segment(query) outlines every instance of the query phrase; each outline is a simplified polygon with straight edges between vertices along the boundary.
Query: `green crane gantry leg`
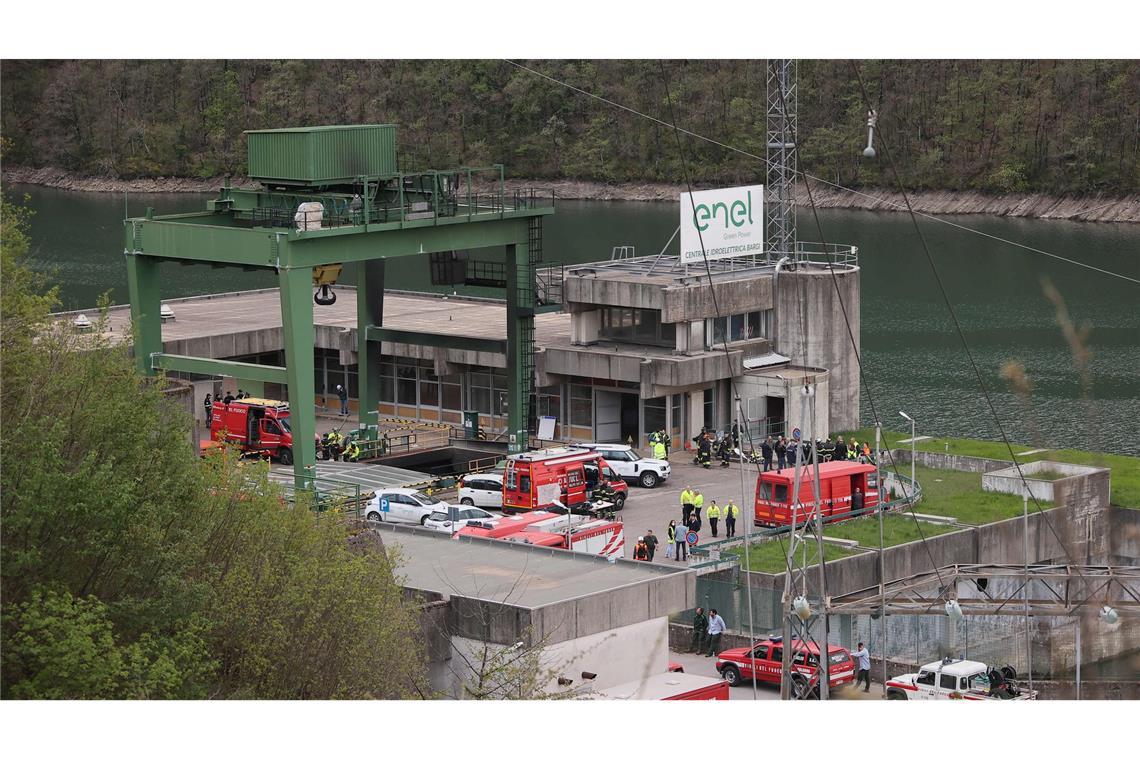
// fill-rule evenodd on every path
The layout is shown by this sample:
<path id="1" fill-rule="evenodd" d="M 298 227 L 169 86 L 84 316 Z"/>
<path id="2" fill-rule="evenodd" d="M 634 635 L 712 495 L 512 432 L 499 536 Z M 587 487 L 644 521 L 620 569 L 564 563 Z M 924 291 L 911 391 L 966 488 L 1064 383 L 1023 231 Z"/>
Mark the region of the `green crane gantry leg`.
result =
<path id="1" fill-rule="evenodd" d="M 529 442 L 528 427 L 530 402 L 534 380 L 534 322 L 535 310 L 534 271 L 527 244 L 506 245 L 507 310 L 508 438 L 508 450 L 512 453 L 527 451 Z"/>
<path id="2" fill-rule="evenodd" d="M 152 258 L 128 252 L 127 259 L 128 281 L 132 327 L 134 334 L 134 356 L 136 366 L 140 373 L 149 376 L 155 375 L 150 355 L 162 352 L 163 348 L 161 333 L 161 296 L 157 272 L 158 262 Z"/>
<path id="3" fill-rule="evenodd" d="M 290 420 L 292 429 L 295 487 L 299 491 L 311 485 L 316 474 L 315 419 L 315 366 L 314 353 L 315 333 L 313 324 L 312 267 L 285 267 L 278 271 L 288 394 L 291 409 Z"/>
<path id="4" fill-rule="evenodd" d="M 357 313 L 358 419 L 361 426 L 379 422 L 375 414 L 378 410 L 379 398 L 381 343 L 374 341 L 368 341 L 367 328 L 371 324 L 378 327 L 383 325 L 385 270 L 385 259 L 373 259 L 360 262 L 357 266 Z"/>

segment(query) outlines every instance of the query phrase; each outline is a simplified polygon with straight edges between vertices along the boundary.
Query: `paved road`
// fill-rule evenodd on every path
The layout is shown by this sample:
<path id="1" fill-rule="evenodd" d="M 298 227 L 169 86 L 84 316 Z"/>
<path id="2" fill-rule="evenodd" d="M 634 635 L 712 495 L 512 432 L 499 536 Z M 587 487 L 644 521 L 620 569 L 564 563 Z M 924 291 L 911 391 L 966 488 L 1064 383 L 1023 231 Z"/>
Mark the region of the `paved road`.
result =
<path id="1" fill-rule="evenodd" d="M 651 529 L 661 542 L 653 562 L 681 564 L 665 558 L 665 535 L 670 519 L 681 519 L 680 492 L 687 486 L 700 490 L 705 497 L 705 508 L 702 512 L 702 539 L 712 539 L 706 511 L 712 500 L 723 506 L 731 497 L 742 510 L 737 522 L 737 535 L 743 534 L 746 517 L 750 514 L 755 492 L 756 476 L 756 465 L 745 465 L 742 490 L 740 463 L 732 463 L 730 467 L 723 468 L 715 464 L 708 470 L 691 463 L 692 455 L 682 451 L 671 454 L 672 474 L 667 482 L 653 489 L 647 489 L 633 484 L 624 510 L 620 514 L 626 525 L 626 557 L 631 558 L 636 538 Z M 725 536 L 723 518 L 720 524 L 720 537 Z"/>

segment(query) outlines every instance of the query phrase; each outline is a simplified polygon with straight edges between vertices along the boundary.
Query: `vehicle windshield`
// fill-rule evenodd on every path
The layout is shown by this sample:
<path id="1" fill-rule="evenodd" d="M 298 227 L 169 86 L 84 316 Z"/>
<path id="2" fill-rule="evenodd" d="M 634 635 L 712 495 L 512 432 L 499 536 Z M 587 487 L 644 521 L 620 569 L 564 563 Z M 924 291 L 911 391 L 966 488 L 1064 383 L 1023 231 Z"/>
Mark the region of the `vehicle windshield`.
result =
<path id="1" fill-rule="evenodd" d="M 444 512 L 436 511 L 432 512 L 428 519 L 432 521 L 439 522 L 444 522 L 448 520 L 448 515 Z"/>
<path id="2" fill-rule="evenodd" d="M 442 503 L 439 499 L 421 492 L 417 491 L 413 496 L 421 505 L 433 505 Z"/>
<path id="3" fill-rule="evenodd" d="M 276 419 L 285 432 L 292 433 L 290 423 L 288 417 L 281 417 Z"/>
<path id="4" fill-rule="evenodd" d="M 630 461 L 637 461 L 643 459 L 643 458 L 637 450 L 631 448 L 628 452 L 628 456 Z"/>

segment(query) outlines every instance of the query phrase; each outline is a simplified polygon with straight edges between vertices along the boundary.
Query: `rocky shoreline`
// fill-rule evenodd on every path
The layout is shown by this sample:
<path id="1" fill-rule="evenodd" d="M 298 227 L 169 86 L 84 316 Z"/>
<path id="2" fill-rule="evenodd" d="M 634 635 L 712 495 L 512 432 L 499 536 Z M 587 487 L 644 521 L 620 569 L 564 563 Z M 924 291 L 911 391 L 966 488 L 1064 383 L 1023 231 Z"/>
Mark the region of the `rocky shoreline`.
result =
<path id="1" fill-rule="evenodd" d="M 1098 195 L 1083 197 L 1061 197 L 1038 194 L 989 195 L 973 191 L 927 191 L 910 194 L 911 204 L 916 212 L 927 214 L 983 214 L 1012 217 L 1105 222 L 1140 223 L 1140 195 L 1109 197 Z M 58 168 L 5 167 L 2 176 L 4 184 L 32 184 L 75 191 L 122 193 L 213 192 L 223 184 L 223 178 L 200 179 L 163 177 L 127 180 L 96 177 L 80 177 Z M 675 201 L 684 187 L 678 184 L 660 183 L 627 183 L 615 184 L 570 180 L 511 180 L 506 181 L 506 192 L 533 188 L 561 199 L 641 201 Z M 812 195 L 818 208 L 844 208 L 880 211 L 906 211 L 902 195 L 888 190 L 865 188 L 856 193 L 813 184 Z M 236 187 L 256 187 L 256 183 L 243 178 L 231 180 Z M 801 183 L 797 201 L 806 206 L 809 199 Z"/>

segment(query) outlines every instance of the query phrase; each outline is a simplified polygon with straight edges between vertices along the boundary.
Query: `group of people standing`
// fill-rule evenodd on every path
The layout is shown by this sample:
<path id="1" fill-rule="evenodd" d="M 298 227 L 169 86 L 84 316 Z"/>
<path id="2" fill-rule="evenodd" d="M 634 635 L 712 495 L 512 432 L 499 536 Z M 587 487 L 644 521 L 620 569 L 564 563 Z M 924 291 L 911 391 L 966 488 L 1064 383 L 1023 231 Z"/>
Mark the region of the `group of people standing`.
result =
<path id="1" fill-rule="evenodd" d="M 779 472 L 786 467 L 795 467 L 797 459 L 806 462 L 811 460 L 810 443 L 787 439 L 783 436 L 767 436 L 760 446 L 760 458 L 765 472 L 774 469 Z M 874 463 L 874 458 L 869 443 L 865 442 L 861 444 L 855 439 L 846 444 L 842 436 L 838 436 L 834 443 L 829 437 L 825 440 L 817 440 L 815 446 L 821 462 L 834 461 L 857 461 L 861 463 Z"/>
<path id="2" fill-rule="evenodd" d="M 721 638 L 726 629 L 726 624 L 715 608 L 706 615 L 702 607 L 697 607 L 694 614 L 690 652 L 699 654 L 704 650 L 706 658 L 719 654 Z"/>
<path id="3" fill-rule="evenodd" d="M 697 541 L 690 538 L 690 534 L 699 534 L 703 527 L 701 511 L 705 506 L 704 496 L 699 489 L 695 489 L 685 486 L 680 495 L 681 507 L 681 521 L 671 520 L 667 529 L 666 557 L 679 561 L 687 559 L 688 545 Z M 741 509 L 730 499 L 722 508 L 712 499 L 706 512 L 712 536 L 718 537 L 719 523 L 723 516 L 725 523 L 726 537 L 734 537 L 736 533 L 736 524 Z"/>
<path id="4" fill-rule="evenodd" d="M 714 453 L 720 461 L 720 467 L 729 467 L 733 453 L 739 444 L 739 427 L 734 424 L 731 435 L 727 433 L 717 438 L 714 432 L 704 428 L 693 440 L 697 452 L 693 464 L 698 464 L 706 469 L 710 469 Z"/>

